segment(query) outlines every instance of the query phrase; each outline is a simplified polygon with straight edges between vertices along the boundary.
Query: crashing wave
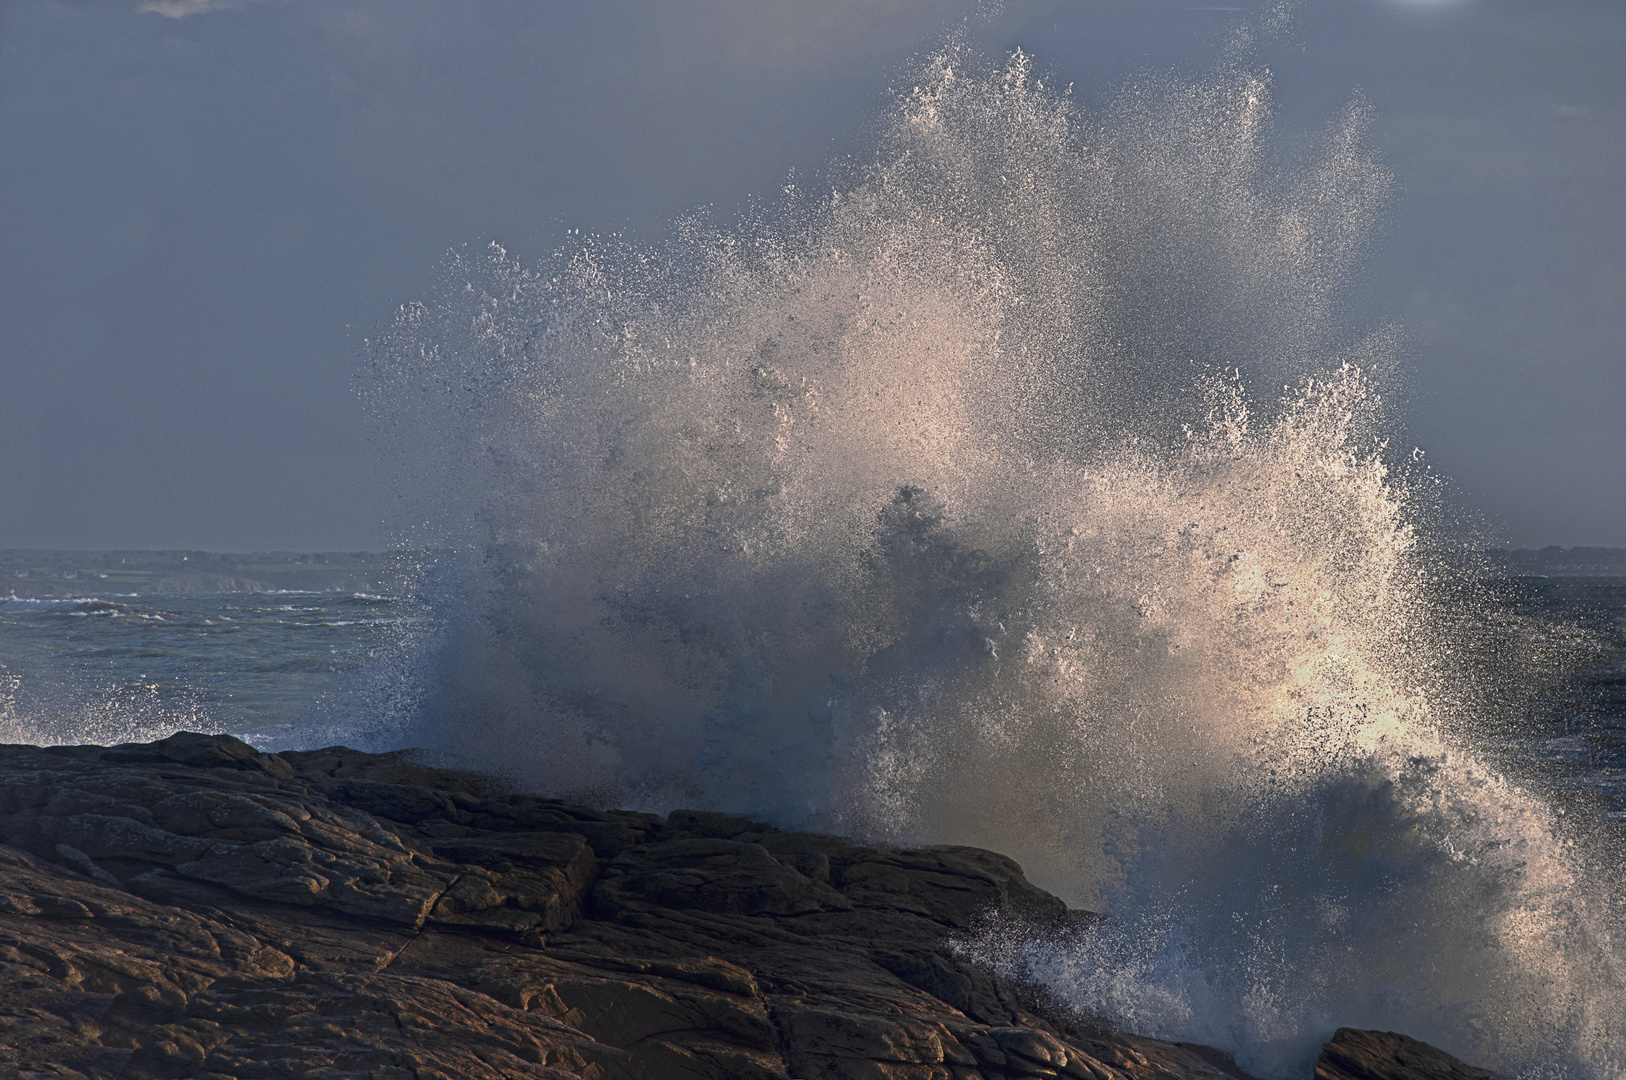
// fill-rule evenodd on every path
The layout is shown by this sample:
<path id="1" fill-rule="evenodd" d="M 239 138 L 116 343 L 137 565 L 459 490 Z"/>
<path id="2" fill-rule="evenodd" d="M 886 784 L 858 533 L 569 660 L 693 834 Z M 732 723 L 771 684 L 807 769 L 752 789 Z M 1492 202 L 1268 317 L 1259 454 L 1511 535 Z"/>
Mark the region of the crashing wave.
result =
<path id="1" fill-rule="evenodd" d="M 1079 1006 L 1153 1034 L 1219 1044 L 1270 1076 L 1294 1072 L 1338 1023 L 1395 1028 L 1507 1070 L 1563 1065 L 1584 1076 L 1613 1076 L 1626 1052 L 1626 1001 L 1604 891 L 1567 846 L 1550 811 L 1449 739 L 1451 656 L 1435 632 L 1418 497 L 1384 443 L 1384 392 L 1395 333 L 1346 336 L 1337 297 L 1390 186 L 1352 106 L 1310 159 L 1283 164 L 1269 140 L 1269 80 L 1237 66 L 1196 82 L 1146 81 L 1093 113 L 1041 78 L 1021 53 L 1000 68 L 954 46 L 928 58 L 885 116 L 875 152 L 820 196 L 789 188 L 782 206 L 734 231 L 688 219 L 661 248 L 585 238 L 534 269 L 493 248 L 454 256 L 439 300 L 410 307 L 372 346 L 380 408 L 407 437 L 444 451 L 423 503 L 425 545 L 450 552 L 423 586 L 440 615 L 370 739 L 428 746 L 551 792 L 661 810 L 694 805 L 890 841 L 973 843 L 1013 854 L 1038 882 L 1111 917 L 1086 940 L 994 935 L 973 949 L 1024 970 Z"/>

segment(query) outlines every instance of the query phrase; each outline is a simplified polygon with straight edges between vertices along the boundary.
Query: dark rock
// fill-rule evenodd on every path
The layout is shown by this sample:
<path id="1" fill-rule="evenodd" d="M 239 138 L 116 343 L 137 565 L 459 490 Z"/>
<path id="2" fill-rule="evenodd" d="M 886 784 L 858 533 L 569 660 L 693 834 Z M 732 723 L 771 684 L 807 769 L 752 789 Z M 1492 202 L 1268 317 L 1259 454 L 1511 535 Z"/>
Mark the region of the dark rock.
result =
<path id="1" fill-rule="evenodd" d="M 811 879 L 772 857 L 762 845 L 731 840 L 690 838 L 643 845 L 626 850 L 608 864 L 594 896 L 595 914 L 611 919 L 646 909 L 688 909 L 742 915 L 791 915 L 828 910 L 851 909 L 851 901 L 827 885 Z"/>
<path id="2" fill-rule="evenodd" d="M 853 848 L 832 859 L 832 873 L 842 892 L 858 907 L 892 909 L 913 913 L 957 929 L 968 929 L 990 911 L 1003 911 L 1022 918 L 1052 923 L 1063 918 L 1068 908 L 1061 900 L 1027 883 L 1018 864 L 1001 854 L 968 847 L 936 847 L 896 852 L 873 848 Z"/>
<path id="3" fill-rule="evenodd" d="M 262 753 L 230 735 L 210 735 L 182 732 L 157 742 L 145 744 L 126 744 L 108 749 L 101 754 L 103 760 L 121 763 L 170 763 L 201 768 L 255 769 L 279 778 L 291 778 L 294 774 L 292 768 L 279 755 Z"/>
<path id="4" fill-rule="evenodd" d="M 828 1080 L 999 1080 L 1017 1077 L 1132 1080 L 1172 1077 L 1247 1080 L 1221 1053 L 1114 1032 L 963 960 L 952 938 L 992 917 L 1086 933 L 1091 918 L 1029 884 L 1011 859 L 967 847 L 900 851 L 693 810 L 658 816 L 582 807 L 508 790 L 489 779 L 425 766 L 403 753 L 372 755 L 341 748 L 267 756 L 228 736 L 177 735 L 157 743 L 103 748 L 0 746 L 0 1060 L 0 1074 L 162 1078 L 517 1078 Z M 1323 1075 L 1478 1078 L 1482 1072 L 1395 1072 L 1419 1057 L 1408 1041 L 1382 1071 Z M 1347 1060 L 1364 1046 L 1339 1035 Z"/>
<path id="5" fill-rule="evenodd" d="M 1468 1065 L 1451 1055 L 1428 1044 L 1398 1033 L 1340 1028 L 1323 1048 L 1315 1070 L 1315 1080 L 1486 1080 L 1493 1075 L 1488 1071 Z"/>
<path id="6" fill-rule="evenodd" d="M 574 922 L 581 913 L 598 872 L 598 861 L 590 845 L 575 833 L 525 833 L 485 838 L 464 838 L 432 843 L 435 854 L 466 866 L 462 874 L 442 895 L 430 916 L 435 922 L 540 933 L 556 931 Z"/>
<path id="7" fill-rule="evenodd" d="M 462 817 L 452 797 L 447 793 L 414 785 L 359 779 L 348 779 L 338 783 L 332 794 L 345 803 L 389 819 L 405 823 L 417 824 L 429 820 L 456 822 Z"/>

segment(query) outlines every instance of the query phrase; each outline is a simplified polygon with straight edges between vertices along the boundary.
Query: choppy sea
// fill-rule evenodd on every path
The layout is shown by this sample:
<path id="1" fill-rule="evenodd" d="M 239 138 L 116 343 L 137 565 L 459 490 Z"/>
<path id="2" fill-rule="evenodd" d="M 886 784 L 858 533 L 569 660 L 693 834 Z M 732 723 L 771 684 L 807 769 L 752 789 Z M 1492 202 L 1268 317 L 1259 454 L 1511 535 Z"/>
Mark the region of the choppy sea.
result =
<path id="1" fill-rule="evenodd" d="M 1483 744 L 1507 771 L 1525 777 L 1560 800 L 1595 815 L 1614 828 L 1626 829 L 1626 577 L 1513 577 L 1501 591 L 1529 643 L 1557 661 L 1530 691 L 1523 721 L 1509 720 L 1499 738 L 1491 737 Z"/>
<path id="2" fill-rule="evenodd" d="M 341 700 L 347 703 L 422 616 L 417 604 L 407 597 L 359 593 L 281 591 L 203 595 L 129 595 L 112 593 L 74 597 L 0 599 L 0 725 L 6 742 L 103 742 L 159 737 L 178 728 L 231 733 L 261 746 L 302 747 L 327 729 Z"/>
<path id="3" fill-rule="evenodd" d="M 303 748 L 365 720 L 342 712 L 367 708 L 369 687 L 396 675 L 390 668 L 411 645 L 428 616 L 423 603 L 403 589 L 399 594 L 279 590 L 273 592 L 165 595 L 106 594 L 0 598 L 0 741 L 59 743 L 153 739 L 180 729 L 228 732 L 265 748 Z M 1542 794 L 1607 827 L 1626 830 L 1626 577 L 1512 575 L 1495 585 L 1506 615 L 1484 633 L 1516 638 L 1497 642 L 1521 660 L 1504 692 L 1521 703 L 1495 732 L 1478 732 L 1481 752 Z"/>

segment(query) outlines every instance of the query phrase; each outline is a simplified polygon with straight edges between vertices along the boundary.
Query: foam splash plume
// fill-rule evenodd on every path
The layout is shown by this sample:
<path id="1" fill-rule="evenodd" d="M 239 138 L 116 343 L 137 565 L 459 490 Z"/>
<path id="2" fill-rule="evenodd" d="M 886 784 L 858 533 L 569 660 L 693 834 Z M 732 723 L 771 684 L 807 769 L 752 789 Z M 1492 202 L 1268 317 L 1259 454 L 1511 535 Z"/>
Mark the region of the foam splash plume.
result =
<path id="1" fill-rule="evenodd" d="M 1601 891 L 1558 836 L 1549 810 L 1448 742 L 1451 656 L 1434 642 L 1416 498 L 1381 441 L 1392 332 L 1344 337 L 1336 300 L 1390 184 L 1367 145 L 1359 106 L 1330 126 L 1315 157 L 1283 167 L 1271 151 L 1268 80 L 1236 66 L 1197 82 L 1148 81 L 1093 115 L 1041 80 L 1021 54 L 997 68 L 954 46 L 928 59 L 883 120 L 875 153 L 822 197 L 788 188 L 783 203 L 733 231 L 684 221 L 664 248 L 585 239 L 533 270 L 496 248 L 454 257 L 439 301 L 410 307 L 372 347 L 380 409 L 416 442 L 441 440 L 445 473 L 425 507 L 428 542 L 453 552 L 424 585 L 441 614 L 398 709 L 373 740 L 422 744 L 546 790 L 656 809 L 699 806 L 897 842 L 967 842 L 1011 853 L 1040 884 L 1109 913 L 1100 931 L 1076 941 L 995 930 L 966 948 L 1039 979 L 1061 998 L 1144 1032 L 1217 1044 L 1268 1076 L 1299 1075 L 1337 1024 L 1396 1028 L 1507 1071 L 1558 1066 L 1590 1078 L 1619 1074 L 1626 1002 Z"/>
<path id="2" fill-rule="evenodd" d="M 0 744 L 25 744 L 41 746 L 96 744 L 105 745 L 161 739 L 179 731 L 219 732 L 223 726 L 198 703 L 185 696 L 166 696 L 159 685 L 143 681 L 122 685 L 75 685 L 34 672 L 30 678 L 0 662 Z M 96 600 L 71 600 L 62 603 L 82 605 L 104 603 Z"/>

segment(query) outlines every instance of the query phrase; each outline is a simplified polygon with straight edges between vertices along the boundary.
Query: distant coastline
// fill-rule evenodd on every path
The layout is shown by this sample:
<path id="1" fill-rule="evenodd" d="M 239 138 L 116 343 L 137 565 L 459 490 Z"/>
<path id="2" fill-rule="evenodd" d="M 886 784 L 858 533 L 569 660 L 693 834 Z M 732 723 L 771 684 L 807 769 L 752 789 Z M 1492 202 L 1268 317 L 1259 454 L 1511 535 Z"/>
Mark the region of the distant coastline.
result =
<path id="1" fill-rule="evenodd" d="M 38 599 L 114 595 L 193 595 L 231 593 L 306 592 L 390 593 L 399 591 L 428 556 L 418 551 L 286 552 L 219 553 L 196 550 L 105 550 L 0 549 L 0 598 Z M 1477 553 L 1482 567 L 1510 576 L 1583 577 L 1626 577 L 1626 548 L 1553 546 L 1537 549 L 1492 549 Z"/>
<path id="2" fill-rule="evenodd" d="M 1626 577 L 1626 548 L 1592 547 L 1577 546 L 1568 548 L 1553 545 L 1539 549 L 1491 550 L 1483 553 L 1491 564 L 1510 576 L 1587 577 Z"/>
<path id="3" fill-rule="evenodd" d="M 0 549 L 0 598 L 14 596 L 21 599 L 126 595 L 191 595 L 224 593 L 311 592 L 387 593 L 398 590 L 424 558 L 418 551 L 292 553 L 288 552 L 216 553 L 194 550 L 88 550 Z"/>

